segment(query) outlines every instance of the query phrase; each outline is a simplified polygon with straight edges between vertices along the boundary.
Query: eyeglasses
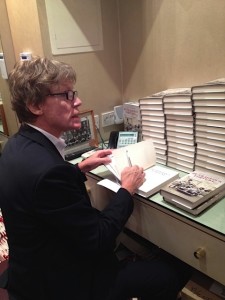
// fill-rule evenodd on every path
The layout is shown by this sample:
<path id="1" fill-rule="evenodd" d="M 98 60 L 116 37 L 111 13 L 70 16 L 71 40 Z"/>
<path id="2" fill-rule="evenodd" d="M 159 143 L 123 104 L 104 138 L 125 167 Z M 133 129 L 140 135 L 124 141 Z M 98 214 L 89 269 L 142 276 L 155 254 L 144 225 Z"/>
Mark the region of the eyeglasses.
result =
<path id="1" fill-rule="evenodd" d="M 78 91 L 74 91 L 70 90 L 69 91 L 61 93 L 51 93 L 45 96 L 58 96 L 65 97 L 67 100 L 72 101 L 77 99 L 78 95 Z"/>

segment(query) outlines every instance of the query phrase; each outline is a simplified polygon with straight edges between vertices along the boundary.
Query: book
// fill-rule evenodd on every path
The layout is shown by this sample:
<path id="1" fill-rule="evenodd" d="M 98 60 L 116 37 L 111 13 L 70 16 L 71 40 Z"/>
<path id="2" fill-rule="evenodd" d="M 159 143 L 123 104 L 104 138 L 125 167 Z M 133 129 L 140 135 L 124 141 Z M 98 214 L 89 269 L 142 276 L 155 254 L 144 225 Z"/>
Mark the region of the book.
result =
<path id="1" fill-rule="evenodd" d="M 223 140 L 218 141 L 220 140 L 218 140 L 209 138 L 205 136 L 205 137 L 196 136 L 196 141 L 198 146 L 200 142 L 202 144 L 210 145 L 218 147 L 222 147 L 220 148 L 225 149 L 225 141 Z"/>
<path id="2" fill-rule="evenodd" d="M 210 172 L 195 171 L 183 176 L 183 177 L 163 186 L 160 191 L 160 193 L 164 198 L 167 201 L 173 204 L 176 203 L 182 205 L 187 208 L 193 209 L 214 196 L 225 190 L 225 176 Z"/>
<path id="3" fill-rule="evenodd" d="M 212 103 L 214 100 L 220 100 L 218 99 L 225 100 L 225 92 L 208 92 L 202 93 L 204 92 L 200 93 L 202 92 L 196 93 L 196 92 L 192 94 L 192 99 L 193 101 L 198 100 L 202 101 L 203 100 L 210 100 Z M 213 101 L 211 101 L 212 99 Z"/>
<path id="4" fill-rule="evenodd" d="M 196 119 L 195 124 L 196 125 L 211 126 L 223 128 L 225 128 L 225 122 L 222 121 L 212 120 L 198 119 L 200 118 Z"/>
<path id="5" fill-rule="evenodd" d="M 181 109 L 175 108 L 177 109 L 168 108 L 164 108 L 164 113 L 167 115 L 183 115 L 181 116 L 185 115 L 190 116 L 188 115 L 193 115 L 193 110 L 191 109 Z"/>
<path id="6" fill-rule="evenodd" d="M 160 139 L 165 139 L 165 134 L 163 130 L 163 132 L 159 132 L 150 130 L 146 130 L 142 129 L 142 134 L 146 136 L 148 136 L 153 139 L 155 138 Z"/>
<path id="7" fill-rule="evenodd" d="M 180 126 L 168 125 L 166 123 L 166 131 L 171 132 L 171 131 L 173 132 L 177 132 L 189 134 L 193 136 L 194 134 L 194 128 L 184 127 Z"/>
<path id="8" fill-rule="evenodd" d="M 163 100 L 162 102 L 162 97 L 150 96 L 146 96 L 148 97 L 140 98 L 139 101 L 139 105 L 146 104 L 152 105 L 153 104 L 161 104 L 162 106 Z"/>
<path id="9" fill-rule="evenodd" d="M 196 120 L 199 119 L 210 120 L 223 121 L 224 123 L 225 119 L 225 115 L 220 113 L 212 113 L 196 112 L 195 115 Z"/>
<path id="10" fill-rule="evenodd" d="M 156 155 L 153 142 L 150 140 L 146 140 L 148 141 L 144 141 L 118 149 L 114 149 L 111 156 L 112 162 L 104 166 L 109 169 L 116 179 L 121 180 L 121 173 L 125 167 L 129 166 L 129 162 L 133 165 L 138 165 L 144 168 L 145 176 L 145 181 L 139 188 L 136 193 L 144 197 L 148 197 L 160 191 L 161 186 L 179 177 L 179 172 L 163 166 L 156 165 Z M 109 179 L 102 182 L 100 180 L 99 184 L 104 186 L 110 189 Z M 118 188 L 120 187 L 119 183 L 113 182 L 117 184 Z"/>
<path id="11" fill-rule="evenodd" d="M 176 163 L 170 162 L 168 160 L 167 165 L 167 166 L 187 173 L 194 171 L 193 170 L 192 166 L 191 168 L 187 166 L 181 165 Z"/>
<path id="12" fill-rule="evenodd" d="M 217 172 L 223 174 L 225 174 L 225 167 L 223 165 L 225 164 L 220 165 L 222 166 L 217 165 L 202 161 L 199 160 L 195 162 L 195 170 L 204 169 L 206 172 L 207 170 L 213 172 L 211 171 Z"/>
<path id="13" fill-rule="evenodd" d="M 171 152 L 181 155 L 193 158 L 194 156 L 195 158 L 195 150 L 196 152 L 195 148 L 190 149 L 186 150 L 188 149 L 179 149 L 181 148 L 174 146 L 176 147 L 172 147 L 168 145 L 168 153 Z"/>
<path id="14" fill-rule="evenodd" d="M 176 164 L 178 166 L 177 169 L 179 170 L 183 170 L 182 166 L 183 167 L 184 167 L 188 169 L 189 170 L 193 171 L 194 169 L 194 162 L 185 161 L 185 160 L 177 158 L 179 157 L 174 157 L 168 156 L 167 159 L 167 163 L 169 167 L 170 165 L 170 163 Z"/>
<path id="15" fill-rule="evenodd" d="M 194 124 L 192 119 L 192 121 L 181 120 L 179 120 L 173 119 L 175 120 L 167 119 L 166 120 L 166 125 L 171 126 L 177 127 L 181 127 L 194 128 Z"/>
<path id="16" fill-rule="evenodd" d="M 192 112 L 192 103 L 188 102 L 174 102 L 170 103 L 164 103 L 164 109 L 180 109 L 191 110 Z"/>
<path id="17" fill-rule="evenodd" d="M 224 198 L 225 196 L 225 189 L 219 193 L 214 196 L 213 196 L 201 204 L 196 207 L 192 209 L 187 206 L 180 203 L 176 201 L 173 201 L 171 204 L 171 201 L 165 197 L 164 196 L 164 201 L 165 201 L 170 204 L 187 212 L 192 215 L 197 216 L 207 209 L 211 207 L 220 200 Z"/>
<path id="18" fill-rule="evenodd" d="M 173 158 L 181 160 L 179 161 L 189 162 L 193 165 L 194 165 L 195 159 L 196 158 L 192 155 L 193 156 L 180 154 L 169 150 L 168 151 L 168 155 L 167 153 L 168 159 L 169 161 L 169 158 Z"/>
<path id="19" fill-rule="evenodd" d="M 220 147 L 213 145 L 202 143 L 198 143 L 196 148 L 199 153 L 201 153 L 198 151 L 203 151 L 202 154 L 205 153 L 208 153 L 208 157 L 209 156 L 215 157 L 217 154 L 220 155 L 225 153 L 225 145 L 224 147 Z M 203 154 L 205 155 L 207 154 Z"/>
<path id="20" fill-rule="evenodd" d="M 175 95 L 168 95 L 163 98 L 164 105 L 166 103 L 187 103 L 192 102 L 191 94 L 177 94 Z"/>
<path id="21" fill-rule="evenodd" d="M 153 104 L 155 103 L 150 104 L 146 104 L 140 103 L 139 106 L 141 111 L 146 110 L 158 110 L 163 111 L 163 104 Z"/>
<path id="22" fill-rule="evenodd" d="M 193 153 L 195 153 L 195 150 L 196 146 L 194 145 L 189 145 L 181 143 L 173 142 L 168 141 L 168 148 L 171 147 L 175 148 L 179 150 L 179 149 L 192 152 Z"/>
<path id="23" fill-rule="evenodd" d="M 155 127 L 164 128 L 165 126 L 164 122 L 158 122 L 157 120 L 157 122 L 143 119 L 141 121 L 141 125 L 143 129 L 143 126 L 151 126 Z"/>
<path id="24" fill-rule="evenodd" d="M 149 125 L 145 125 L 143 122 L 142 125 L 142 132 L 145 131 L 162 133 L 165 134 L 165 128 L 161 126 L 157 126 L 151 125 L 147 124 Z"/>
<path id="25" fill-rule="evenodd" d="M 175 131 L 167 131 L 169 130 L 166 131 L 167 135 L 167 139 L 169 136 L 174 137 L 182 139 L 180 140 L 185 139 L 192 140 L 193 142 L 194 138 L 193 134 L 185 133 L 177 131 L 179 130 Z"/>
<path id="26" fill-rule="evenodd" d="M 210 133 L 223 134 L 225 135 L 225 128 L 211 126 L 207 126 L 195 124 L 197 125 L 195 127 L 196 133 L 201 132 L 208 133 L 208 132 Z M 225 138 L 225 136 L 223 137 Z"/>
<path id="27" fill-rule="evenodd" d="M 196 131 L 196 138 L 200 137 L 215 140 L 216 142 L 220 142 L 220 141 L 224 143 L 225 145 L 225 138 L 224 134 L 212 132 L 207 131 L 209 132 L 199 131 L 200 130 Z"/>
<path id="28" fill-rule="evenodd" d="M 225 78 L 221 78 L 207 82 L 203 84 L 192 86 L 191 91 L 193 94 L 196 93 L 201 93 L 218 92 L 225 92 Z"/>
<path id="29" fill-rule="evenodd" d="M 201 113 L 216 114 L 225 114 L 225 108 L 224 106 L 220 107 L 214 106 L 207 107 L 209 106 L 195 106 L 194 112 L 195 111 L 197 113 Z"/>
<path id="30" fill-rule="evenodd" d="M 125 102 L 123 105 L 123 111 L 124 129 L 126 131 L 137 131 L 140 133 L 141 128 L 140 113 L 139 103 L 136 101 L 132 101 L 128 102 Z"/>
<path id="31" fill-rule="evenodd" d="M 198 154 L 211 157 L 213 158 L 217 158 L 221 159 L 225 161 L 225 153 L 224 149 L 220 149 L 221 153 L 218 152 L 218 148 L 214 146 L 210 150 L 208 149 L 201 149 L 201 145 L 200 147 L 197 147 L 197 154 Z"/>
<path id="32" fill-rule="evenodd" d="M 165 115 L 161 116 L 157 116 L 147 115 L 141 114 L 141 120 L 144 121 L 142 120 L 153 122 L 159 122 L 163 124 L 164 124 L 165 120 Z"/>
<path id="33" fill-rule="evenodd" d="M 166 120 L 169 121 L 167 120 L 179 121 L 192 122 L 193 124 L 194 120 L 194 116 L 192 115 L 187 116 L 189 115 L 166 115 Z"/>
<path id="34" fill-rule="evenodd" d="M 164 111 L 162 110 L 158 110 L 144 109 L 140 109 L 140 113 L 141 115 L 150 116 L 159 116 L 164 117 Z"/>
<path id="35" fill-rule="evenodd" d="M 171 142 L 181 144 L 192 146 L 196 145 L 195 144 L 194 138 L 190 138 L 178 137 L 170 135 L 167 135 L 167 140 L 168 144 Z"/>
<path id="36" fill-rule="evenodd" d="M 195 100 L 193 105 L 195 106 L 193 107 L 198 107 L 196 106 L 203 107 L 224 107 L 225 105 L 225 99 L 223 100 L 202 100 L 198 99 L 200 100 Z"/>

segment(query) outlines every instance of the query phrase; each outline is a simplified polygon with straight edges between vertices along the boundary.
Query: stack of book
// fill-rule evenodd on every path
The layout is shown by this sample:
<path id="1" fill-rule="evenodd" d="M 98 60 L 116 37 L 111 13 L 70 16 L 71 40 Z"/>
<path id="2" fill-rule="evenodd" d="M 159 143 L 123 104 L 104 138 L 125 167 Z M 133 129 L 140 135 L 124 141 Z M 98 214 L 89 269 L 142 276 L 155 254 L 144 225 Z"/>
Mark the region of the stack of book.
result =
<path id="1" fill-rule="evenodd" d="M 225 173 L 225 78 L 221 78 L 201 85 L 192 87 L 192 97 L 195 114 L 195 134 L 197 146 L 196 148 L 195 170 L 207 169 L 223 173 Z"/>
<path id="2" fill-rule="evenodd" d="M 193 215 L 198 215 L 207 208 L 211 206 L 218 201 L 225 197 L 225 176 L 221 175 L 220 173 L 200 171 L 194 171 L 178 179 L 174 180 L 174 181 L 164 185 L 161 189 L 160 192 L 164 200 L 169 203 L 188 212 Z"/>
<path id="3" fill-rule="evenodd" d="M 152 139 L 154 143 L 156 154 L 156 162 L 166 165 L 166 161 L 167 149 L 165 134 L 165 117 L 163 107 L 163 94 L 158 93 L 151 96 L 149 96 L 139 99 L 139 102 L 141 121 L 142 138 L 145 142 L 145 140 Z"/>
<path id="4" fill-rule="evenodd" d="M 167 166 L 169 166 L 186 172 L 190 172 L 194 170 L 195 154 L 195 146 L 194 123 L 194 115 L 192 99 L 191 94 L 191 88 L 180 88 L 172 90 L 163 97 L 164 108 L 165 118 L 165 125 L 167 144 Z"/>

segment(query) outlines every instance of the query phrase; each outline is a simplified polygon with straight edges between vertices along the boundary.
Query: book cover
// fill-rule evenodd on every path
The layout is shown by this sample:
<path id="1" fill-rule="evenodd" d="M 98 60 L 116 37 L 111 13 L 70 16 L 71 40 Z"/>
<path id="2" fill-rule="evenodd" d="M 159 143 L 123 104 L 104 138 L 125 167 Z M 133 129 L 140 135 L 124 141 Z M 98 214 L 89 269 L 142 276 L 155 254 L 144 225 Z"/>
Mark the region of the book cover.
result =
<path id="1" fill-rule="evenodd" d="M 139 103 L 136 101 L 127 102 L 123 104 L 123 112 L 124 126 L 124 130 L 127 131 L 136 131 L 140 132 L 141 124 L 140 112 Z"/>
<path id="2" fill-rule="evenodd" d="M 195 208 L 215 195 L 221 192 L 225 187 L 225 176 L 209 172 L 194 171 L 162 187 L 160 192 L 162 196 L 166 198 L 168 201 L 181 203 L 181 204 L 185 205 L 191 209 Z"/>

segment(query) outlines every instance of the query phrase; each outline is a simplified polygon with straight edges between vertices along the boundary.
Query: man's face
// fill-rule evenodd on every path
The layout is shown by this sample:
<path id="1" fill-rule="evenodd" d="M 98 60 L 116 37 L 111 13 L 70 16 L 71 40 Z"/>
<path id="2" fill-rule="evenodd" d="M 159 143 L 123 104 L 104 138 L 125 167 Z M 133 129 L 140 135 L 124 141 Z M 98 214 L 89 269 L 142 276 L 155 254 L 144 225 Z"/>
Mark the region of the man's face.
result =
<path id="1" fill-rule="evenodd" d="M 72 93 L 69 94 L 75 97 L 73 98 L 67 99 L 67 95 L 62 93 L 70 91 L 74 91 L 74 86 L 73 82 L 69 81 L 64 82 L 51 88 L 49 95 L 46 97 L 45 101 L 41 106 L 42 114 L 38 118 L 39 125 L 41 125 L 41 128 L 56 136 L 60 136 L 64 131 L 75 129 L 79 129 L 81 125 L 80 118 L 78 115 L 79 111 L 79 107 L 81 104 L 81 100 Z"/>

